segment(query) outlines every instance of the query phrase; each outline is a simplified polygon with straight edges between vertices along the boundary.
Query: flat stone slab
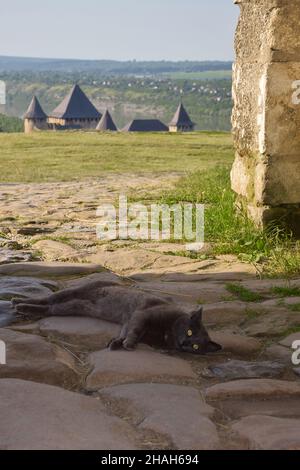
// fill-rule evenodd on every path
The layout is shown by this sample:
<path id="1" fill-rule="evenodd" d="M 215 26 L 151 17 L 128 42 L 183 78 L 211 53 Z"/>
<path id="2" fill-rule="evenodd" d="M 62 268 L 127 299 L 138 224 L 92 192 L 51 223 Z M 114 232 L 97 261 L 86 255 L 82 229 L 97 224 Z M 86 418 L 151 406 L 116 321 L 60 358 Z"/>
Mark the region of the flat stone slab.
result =
<path id="1" fill-rule="evenodd" d="M 98 272 L 101 272 L 105 269 L 101 266 L 96 264 L 71 263 L 73 264 L 54 262 L 55 263 L 43 262 L 31 262 L 29 263 L 25 263 L 7 264 L 0 267 L 0 275 L 11 276 L 21 276 L 44 277 L 61 277 L 79 275 L 86 275 Z"/>
<path id="2" fill-rule="evenodd" d="M 8 264 L 12 263 L 25 262 L 32 261 L 33 257 L 33 256 L 31 252 L 15 250 L 4 248 L 0 248 L 0 265 Z"/>
<path id="3" fill-rule="evenodd" d="M 208 367 L 207 371 L 203 372 L 203 376 L 208 377 L 214 377 L 226 380 L 244 379 L 251 378 L 275 378 L 281 376 L 285 369 L 285 365 L 278 363 L 270 361 L 258 362 L 249 362 L 243 361 L 233 360 L 228 362 L 214 365 Z"/>
<path id="4" fill-rule="evenodd" d="M 112 351 L 106 350 L 93 353 L 89 356 L 90 363 L 93 367 L 93 370 L 87 378 L 86 383 L 86 388 L 91 391 L 95 391 L 106 386 L 128 383 L 149 382 L 162 382 L 169 383 L 189 381 L 197 379 L 189 363 L 182 359 L 157 352 L 148 348 L 139 347 L 136 351 L 129 352 L 127 351 Z"/>
<path id="5" fill-rule="evenodd" d="M 298 341 L 300 345 L 300 331 L 297 333 L 295 333 L 288 336 L 279 342 L 279 344 L 283 346 L 291 349 L 292 352 L 292 347 L 294 342 Z"/>
<path id="6" fill-rule="evenodd" d="M 147 429 L 167 436 L 172 443 L 172 448 L 198 450 L 203 450 L 216 449 L 220 444 L 216 427 L 211 420 L 214 414 L 214 409 L 205 403 L 199 392 L 194 388 L 185 386 L 161 384 L 131 384 L 102 389 L 100 393 L 102 397 L 110 400 L 116 400 L 122 407 L 122 403 L 126 402 L 126 407 L 123 403 L 124 410 L 126 408 L 125 414 L 133 418 L 135 423 L 139 429 Z"/>
<path id="7" fill-rule="evenodd" d="M 145 269 L 148 266 L 153 264 L 156 259 L 160 257 L 159 253 L 154 253 L 146 250 L 136 249 L 138 250 L 123 249 L 121 248 L 116 251 L 109 251 L 106 249 L 100 248 L 97 253 L 92 255 L 87 258 L 88 261 L 99 264 L 120 274 L 129 274 L 133 272 Z"/>
<path id="8" fill-rule="evenodd" d="M 300 367 L 296 367 L 298 368 L 293 368 L 294 373 L 299 377 L 300 377 Z"/>
<path id="9" fill-rule="evenodd" d="M 203 275 L 209 277 L 211 275 L 212 280 L 215 273 L 218 279 L 218 280 L 227 281 L 232 278 L 234 279 L 238 278 L 245 279 L 256 275 L 256 271 L 254 267 L 241 262 L 237 262 L 237 258 L 235 256 L 227 255 L 221 255 L 213 259 L 208 259 L 203 261 L 195 260 L 194 261 L 190 259 L 190 261 L 180 265 L 176 265 L 168 267 L 164 269 L 159 269 L 156 262 L 147 272 L 159 272 L 166 275 L 174 273 L 174 274 L 181 273 L 186 275 L 203 273 Z M 236 273 L 232 276 L 232 272 Z"/>
<path id="10" fill-rule="evenodd" d="M 121 450 L 129 450 L 137 448 L 131 427 L 120 419 L 107 414 L 104 407 L 99 400 L 64 390 L 57 387 L 20 380 L 2 380 L 0 382 L 0 449 L 5 450 Z"/>
<path id="11" fill-rule="evenodd" d="M 80 384 L 80 377 L 78 373 L 74 357 L 67 351 L 53 344 L 49 343 L 44 339 L 38 336 L 12 331 L 8 329 L 0 329 L 0 340 L 4 341 L 6 345 L 6 365 L 0 365 L 0 378 L 16 378 L 54 385 L 59 385 L 66 388 L 72 388 Z"/>
<path id="12" fill-rule="evenodd" d="M 139 274 L 141 271 L 159 273 L 163 274 L 169 272 L 191 272 L 200 270 L 215 264 L 217 262 L 213 260 L 207 261 L 202 261 L 194 260 L 189 257 L 173 255 L 169 255 L 139 247 L 134 249 L 126 247 L 120 247 L 116 250 L 109 250 L 105 247 L 101 247 L 96 251 L 98 252 L 87 257 L 87 261 L 98 263 L 120 274 L 125 274 L 130 275 Z"/>
<path id="13" fill-rule="evenodd" d="M 33 245 L 33 248 L 41 252 L 44 260 L 49 261 L 66 261 L 71 260 L 76 261 L 76 259 L 80 258 L 80 254 L 73 248 L 65 243 L 60 242 L 52 240 L 40 240 Z"/>
<path id="14" fill-rule="evenodd" d="M 280 398 L 283 397 L 300 397 L 300 383 L 271 379 L 250 379 L 248 380 L 239 380 L 217 384 L 206 389 L 205 395 L 208 400 L 223 400 L 241 397 L 246 398 L 274 399 L 276 397 Z"/>
<path id="15" fill-rule="evenodd" d="M 38 330 L 43 336 L 52 337 L 62 340 L 64 340 L 77 346 L 83 347 L 86 351 L 93 351 L 106 348 L 109 342 L 114 338 L 118 337 L 120 332 L 121 326 L 119 325 L 91 318 L 77 317 L 50 317 L 39 321 Z"/>
<path id="16" fill-rule="evenodd" d="M 108 271 L 104 271 L 104 272 L 97 273 L 86 275 L 86 276 L 75 279 L 71 279 L 66 281 L 65 284 L 66 287 L 79 288 L 91 282 L 97 281 L 110 282 L 113 284 L 120 284 L 120 285 L 124 284 L 124 282 L 128 284 L 128 281 L 125 281 L 120 277 L 113 273 Z"/>
<path id="17" fill-rule="evenodd" d="M 253 272 L 252 267 L 247 266 L 243 263 L 239 263 L 239 266 L 243 269 L 235 269 L 238 267 L 238 263 L 233 266 L 233 268 L 231 271 L 225 272 L 221 270 L 217 272 L 190 273 L 168 273 L 161 276 L 161 280 L 168 282 L 209 282 L 216 283 L 234 281 L 241 281 L 248 278 L 253 276 Z M 135 275 L 134 278 L 139 275 Z M 249 272 L 246 271 L 249 270 Z"/>
<path id="18" fill-rule="evenodd" d="M 263 313 L 259 315 L 255 319 L 251 320 L 244 330 L 246 334 L 251 336 L 258 337 L 268 337 L 272 338 L 283 334 L 291 327 L 295 325 L 299 321 L 300 313 L 298 319 L 296 313 L 287 311 L 283 308 L 274 308 L 270 308 L 268 313 Z M 259 306 L 255 306 L 256 310 Z"/>
<path id="19" fill-rule="evenodd" d="M 244 440 L 251 450 L 300 450 L 300 419 L 288 419 L 266 416 L 253 415 L 243 418 L 232 426 L 232 430 L 243 440 Z"/>
<path id="20" fill-rule="evenodd" d="M 242 356 L 247 356 L 252 355 L 258 352 L 262 347 L 261 343 L 257 339 L 245 336 L 224 331 L 211 331 L 210 334 L 212 340 L 219 344 L 223 347 L 223 351 Z"/>
<path id="21" fill-rule="evenodd" d="M 249 396 L 247 397 L 235 397 L 230 399 L 220 400 L 216 401 L 218 410 L 220 412 L 224 415 L 231 421 L 235 421 L 247 416 L 256 415 L 272 416 L 276 417 L 291 418 L 295 418 L 300 419 L 299 397 L 269 397 L 267 398 L 254 396 L 254 397 Z M 212 400 L 211 404 L 216 404 Z"/>
<path id="22" fill-rule="evenodd" d="M 0 300 L 10 300 L 14 297 L 26 298 L 29 297 L 42 297 L 50 295 L 55 290 L 58 288 L 58 284 L 56 282 L 28 277 L 0 277 Z"/>
<path id="23" fill-rule="evenodd" d="M 155 293 L 168 296 L 173 297 L 175 301 L 179 300 L 191 303 L 199 302 L 200 303 L 214 302 L 221 301 L 227 293 L 225 287 L 220 284 L 209 282 L 205 283 L 197 282 L 167 282 L 156 280 L 150 280 L 146 282 L 139 282 L 139 286 L 143 289 L 146 289 Z M 208 304 L 205 307 L 209 313 L 212 310 Z M 139 274 L 141 279 L 144 275 L 146 281 L 146 274 Z M 133 275 L 132 279 L 135 279 Z"/>
<path id="24" fill-rule="evenodd" d="M 232 301 L 224 302 L 220 302 L 204 305 L 203 319 L 205 323 L 209 326 L 218 326 L 230 324 L 238 324 L 247 318 L 246 309 L 247 311 L 247 304 L 243 302 L 237 301 Z M 227 294 L 223 294 L 222 299 L 225 295 Z M 203 288 L 205 291 L 205 284 Z"/>
<path id="25" fill-rule="evenodd" d="M 300 297 L 287 297 L 283 298 L 277 298 L 265 301 L 260 304 L 264 307 L 275 307 L 279 306 L 283 307 L 296 305 L 300 304 Z"/>
<path id="26" fill-rule="evenodd" d="M 159 273 L 164 274 L 171 273 L 175 273 L 179 271 L 182 273 L 192 273 L 204 271 L 207 269 L 214 268 L 217 263 L 215 260 L 209 260 L 199 261 L 188 258 L 181 256 L 167 255 L 163 255 L 153 263 L 151 267 L 147 268 L 147 272 Z M 140 271 L 136 271 L 137 274 Z"/>
<path id="27" fill-rule="evenodd" d="M 264 354 L 266 357 L 276 361 L 280 361 L 288 366 L 288 365 L 292 366 L 292 355 L 294 351 L 293 350 L 278 344 L 275 344 L 266 349 L 265 353 Z"/>

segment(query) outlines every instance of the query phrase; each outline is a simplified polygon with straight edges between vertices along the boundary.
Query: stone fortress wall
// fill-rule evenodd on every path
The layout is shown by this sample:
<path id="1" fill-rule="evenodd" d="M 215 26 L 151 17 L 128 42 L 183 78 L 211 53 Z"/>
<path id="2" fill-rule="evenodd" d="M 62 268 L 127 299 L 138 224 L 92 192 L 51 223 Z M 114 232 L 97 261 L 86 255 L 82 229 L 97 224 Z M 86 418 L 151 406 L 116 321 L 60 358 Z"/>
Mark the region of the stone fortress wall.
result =
<path id="1" fill-rule="evenodd" d="M 241 13 L 235 37 L 236 61 L 234 67 L 233 87 L 234 107 L 232 119 L 236 156 L 232 172 L 232 187 L 246 206 L 253 219 L 259 224 L 266 225 L 271 221 L 283 218 L 296 233 L 300 236 L 300 0 L 236 0 L 235 3 L 240 7 Z"/>

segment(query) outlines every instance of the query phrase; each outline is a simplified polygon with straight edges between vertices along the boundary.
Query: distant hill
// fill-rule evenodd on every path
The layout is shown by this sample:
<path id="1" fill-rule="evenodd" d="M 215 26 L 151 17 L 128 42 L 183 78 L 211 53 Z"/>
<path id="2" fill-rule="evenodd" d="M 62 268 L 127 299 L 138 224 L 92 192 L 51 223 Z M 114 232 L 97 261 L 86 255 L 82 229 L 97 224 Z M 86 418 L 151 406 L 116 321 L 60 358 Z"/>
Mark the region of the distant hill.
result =
<path id="1" fill-rule="evenodd" d="M 231 91 L 232 63 L 215 61 L 201 62 L 184 61 L 180 62 L 161 61 L 157 62 L 134 62 L 65 60 L 0 57 L 0 79 L 6 82 L 7 95 L 6 114 L 21 117 L 25 112 L 34 94 L 38 96 L 45 112 L 50 113 L 61 101 L 74 83 L 79 83 L 101 113 L 107 108 L 112 112 L 115 121 L 119 128 L 123 128 L 132 119 L 159 119 L 166 123 L 170 122 L 181 98 L 183 99 L 192 119 L 196 124 L 197 130 L 230 130 L 231 126 L 230 120 L 232 104 Z"/>
<path id="2" fill-rule="evenodd" d="M 77 73 L 71 74 L 56 72 L 11 72 L 0 74 L 0 78 L 7 83 L 7 102 L 6 111 L 9 115 L 22 117 L 28 107 L 33 95 L 37 95 L 45 112 L 50 113 L 62 100 L 70 90 L 74 83 L 79 83 L 100 112 L 108 108 L 111 112 L 118 127 L 122 128 L 133 119 L 158 119 L 169 124 L 182 98 L 190 115 L 198 130 L 230 130 L 231 126 L 230 119 L 232 106 L 231 93 L 231 79 L 177 79 L 166 77 L 126 77 L 114 76 L 100 77 L 98 73 Z"/>
<path id="3" fill-rule="evenodd" d="M 35 72 L 50 71 L 54 71 L 70 73 L 75 72 L 97 72 L 104 75 L 153 75 L 171 73 L 193 73 L 211 71 L 230 71 L 232 68 L 232 62 L 211 61 L 180 61 L 176 62 L 168 61 L 129 61 L 99 60 L 52 59 L 0 56 L 0 72 L 13 72 L 30 71 Z"/>

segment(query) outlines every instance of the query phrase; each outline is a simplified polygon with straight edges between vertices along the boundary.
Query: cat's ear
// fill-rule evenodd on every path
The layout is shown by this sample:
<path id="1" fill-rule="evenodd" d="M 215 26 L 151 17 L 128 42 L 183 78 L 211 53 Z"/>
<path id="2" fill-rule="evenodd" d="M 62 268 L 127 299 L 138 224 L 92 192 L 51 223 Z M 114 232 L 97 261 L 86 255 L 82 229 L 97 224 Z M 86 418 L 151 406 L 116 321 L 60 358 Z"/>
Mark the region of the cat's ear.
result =
<path id="1" fill-rule="evenodd" d="M 206 352 L 209 353 L 214 353 L 219 351 L 223 349 L 222 346 L 212 341 L 209 341 L 206 347 Z"/>
<path id="2" fill-rule="evenodd" d="M 199 326 L 202 324 L 203 308 L 201 305 L 198 309 L 191 314 L 191 325 Z"/>

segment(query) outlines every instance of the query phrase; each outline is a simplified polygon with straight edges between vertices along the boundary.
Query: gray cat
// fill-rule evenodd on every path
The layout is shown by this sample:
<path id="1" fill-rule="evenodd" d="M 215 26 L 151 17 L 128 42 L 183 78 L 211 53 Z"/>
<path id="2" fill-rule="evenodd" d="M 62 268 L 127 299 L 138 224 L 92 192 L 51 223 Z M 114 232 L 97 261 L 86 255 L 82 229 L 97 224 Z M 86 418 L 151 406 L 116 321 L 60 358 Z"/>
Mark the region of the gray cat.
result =
<path id="1" fill-rule="evenodd" d="M 32 317 L 33 315 L 45 317 L 52 316 L 80 316 L 91 317 L 122 325 L 119 337 L 112 340 L 109 346 L 111 350 L 123 348 L 127 350 L 133 350 L 141 342 L 157 347 L 191 353 L 202 354 L 219 351 L 222 347 L 211 340 L 202 322 L 202 307 L 191 308 L 190 314 L 185 313 L 183 308 L 175 304 L 172 298 L 161 298 L 136 288 L 124 287 L 112 282 L 100 281 L 95 281 L 78 288 L 71 288 L 63 290 L 46 297 L 37 299 L 14 299 L 13 303 L 19 315 Z"/>

